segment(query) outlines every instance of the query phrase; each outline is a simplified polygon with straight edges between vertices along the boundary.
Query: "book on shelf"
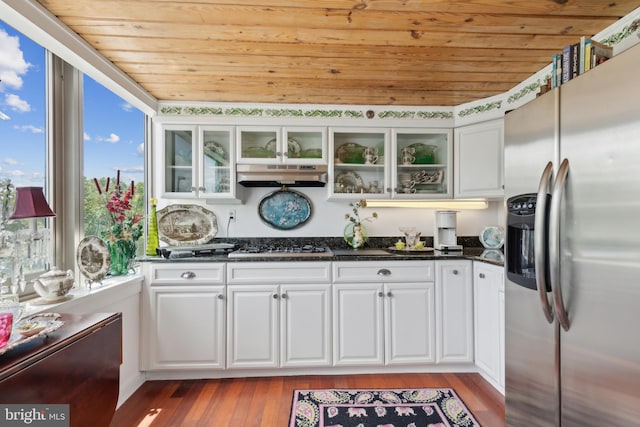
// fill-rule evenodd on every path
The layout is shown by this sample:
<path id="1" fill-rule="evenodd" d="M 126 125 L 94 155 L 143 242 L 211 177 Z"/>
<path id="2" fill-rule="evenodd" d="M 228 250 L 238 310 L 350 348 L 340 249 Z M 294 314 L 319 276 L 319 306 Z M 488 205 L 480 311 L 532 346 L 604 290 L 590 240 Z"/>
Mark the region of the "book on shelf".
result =
<path id="1" fill-rule="evenodd" d="M 565 46 L 560 54 L 554 54 L 552 58 L 552 69 L 551 82 L 553 88 L 561 85 L 591 69 L 613 57 L 613 49 L 612 47 L 590 39 L 589 37 L 583 36 L 578 43 Z"/>
<path id="2" fill-rule="evenodd" d="M 591 68 L 591 49 L 592 43 L 591 39 L 587 38 L 585 41 L 584 56 L 584 70 L 585 72 L 590 70 Z"/>
<path id="3" fill-rule="evenodd" d="M 563 48 L 562 52 L 561 75 L 561 84 L 568 82 L 571 78 L 571 45 L 568 45 Z"/>
<path id="4" fill-rule="evenodd" d="M 591 40 L 591 69 L 598 65 L 613 57 L 613 47 L 604 44 L 593 40 Z"/>

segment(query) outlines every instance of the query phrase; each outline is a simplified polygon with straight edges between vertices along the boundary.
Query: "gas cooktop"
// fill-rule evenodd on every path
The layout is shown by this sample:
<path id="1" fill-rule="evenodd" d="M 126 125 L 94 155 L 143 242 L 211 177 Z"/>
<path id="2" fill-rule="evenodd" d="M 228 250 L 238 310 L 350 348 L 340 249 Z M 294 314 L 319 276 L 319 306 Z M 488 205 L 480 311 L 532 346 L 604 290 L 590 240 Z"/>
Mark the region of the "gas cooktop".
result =
<path id="1" fill-rule="evenodd" d="M 304 245 L 281 246 L 269 245 L 262 245 L 258 246 L 246 246 L 229 253 L 228 258 L 245 258 L 278 257 L 332 257 L 333 253 L 329 248 L 324 246 Z"/>

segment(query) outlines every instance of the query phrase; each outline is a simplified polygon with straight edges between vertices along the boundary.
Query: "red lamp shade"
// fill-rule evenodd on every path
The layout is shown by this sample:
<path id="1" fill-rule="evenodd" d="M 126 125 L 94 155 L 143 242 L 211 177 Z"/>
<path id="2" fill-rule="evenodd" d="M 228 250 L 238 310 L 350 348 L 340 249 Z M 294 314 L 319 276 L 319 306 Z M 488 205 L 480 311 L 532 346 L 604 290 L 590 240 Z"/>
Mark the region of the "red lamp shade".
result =
<path id="1" fill-rule="evenodd" d="M 13 214 L 9 219 L 13 220 L 16 219 L 30 218 L 47 217 L 56 216 L 49 206 L 45 198 L 42 187 L 16 187 L 16 194 L 15 209 Z"/>

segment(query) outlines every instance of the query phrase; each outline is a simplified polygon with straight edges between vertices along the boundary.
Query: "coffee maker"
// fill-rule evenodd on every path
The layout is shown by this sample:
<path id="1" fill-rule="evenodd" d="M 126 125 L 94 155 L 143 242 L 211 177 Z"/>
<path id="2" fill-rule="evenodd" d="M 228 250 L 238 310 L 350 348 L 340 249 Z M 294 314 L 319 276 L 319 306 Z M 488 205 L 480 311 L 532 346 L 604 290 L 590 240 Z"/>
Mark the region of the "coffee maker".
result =
<path id="1" fill-rule="evenodd" d="M 434 249 L 442 251 L 462 251 L 462 246 L 457 244 L 456 223 L 456 219 L 457 211 L 446 210 L 448 211 L 435 211 Z"/>

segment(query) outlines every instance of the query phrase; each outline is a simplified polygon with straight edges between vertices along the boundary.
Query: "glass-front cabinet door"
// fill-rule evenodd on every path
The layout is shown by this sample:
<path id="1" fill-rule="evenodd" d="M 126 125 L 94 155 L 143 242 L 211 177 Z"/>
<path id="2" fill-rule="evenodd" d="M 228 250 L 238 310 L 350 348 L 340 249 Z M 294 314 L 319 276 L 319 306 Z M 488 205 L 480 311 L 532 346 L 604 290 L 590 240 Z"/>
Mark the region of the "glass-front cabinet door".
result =
<path id="1" fill-rule="evenodd" d="M 235 197 L 235 190 L 234 133 L 234 127 L 210 126 L 166 125 L 163 128 L 163 171 L 164 175 L 162 179 L 163 197 L 172 198 L 211 198 L 226 199 Z"/>
<path id="2" fill-rule="evenodd" d="M 347 198 L 351 199 L 363 196 L 370 198 L 389 198 L 389 187 L 386 163 L 386 155 L 388 151 L 389 132 L 387 129 L 363 128 L 358 129 L 348 128 L 329 128 L 329 151 L 333 157 L 329 172 L 332 178 L 329 184 L 329 196 L 333 198 Z"/>
<path id="3" fill-rule="evenodd" d="M 238 127 L 237 135 L 238 157 L 238 163 L 252 164 L 263 163 L 319 164 L 326 163 L 326 129 L 310 127 Z"/>
<path id="4" fill-rule="evenodd" d="M 238 163 L 248 163 L 252 164 L 263 163 L 276 163 L 280 162 L 282 157 L 281 144 L 281 133 L 279 127 L 237 127 L 237 148 L 238 146 L 237 159 Z"/>
<path id="5" fill-rule="evenodd" d="M 327 164 L 326 145 L 327 133 L 325 128 L 320 127 L 316 128 L 304 127 L 285 127 L 282 131 L 283 135 L 282 142 L 287 141 L 287 148 L 282 150 L 284 154 L 283 161 L 294 164 Z"/>
<path id="6" fill-rule="evenodd" d="M 452 196 L 452 157 L 451 130 L 435 129 L 393 129 L 392 134 L 392 194 L 393 198 L 443 198 Z"/>
<path id="7" fill-rule="evenodd" d="M 200 127 L 200 137 L 202 153 L 199 159 L 200 183 L 199 191 L 201 197 L 226 198 L 235 196 L 235 174 L 234 149 L 233 139 L 234 131 L 233 127 Z"/>
<path id="8" fill-rule="evenodd" d="M 164 172 L 163 193 L 174 193 L 195 196 L 196 189 L 194 183 L 196 179 L 196 175 L 194 160 L 194 153 L 197 149 L 195 138 L 197 134 L 195 126 L 191 127 L 183 126 L 164 126 L 163 131 Z"/>

